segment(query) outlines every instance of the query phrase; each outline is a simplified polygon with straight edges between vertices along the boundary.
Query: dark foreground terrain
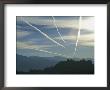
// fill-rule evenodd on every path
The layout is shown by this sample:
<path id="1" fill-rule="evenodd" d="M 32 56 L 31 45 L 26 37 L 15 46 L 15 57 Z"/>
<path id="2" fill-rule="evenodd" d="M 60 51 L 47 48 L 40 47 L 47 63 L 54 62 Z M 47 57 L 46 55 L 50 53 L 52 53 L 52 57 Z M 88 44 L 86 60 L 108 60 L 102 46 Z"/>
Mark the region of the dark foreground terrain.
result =
<path id="1" fill-rule="evenodd" d="M 16 74 L 94 74 L 94 65 L 91 60 L 87 60 L 83 59 L 79 61 L 76 61 L 72 59 L 68 59 L 65 61 L 60 61 L 56 64 L 53 66 L 48 67 L 41 70 L 42 69 L 32 69 L 28 71 L 16 71 Z"/>

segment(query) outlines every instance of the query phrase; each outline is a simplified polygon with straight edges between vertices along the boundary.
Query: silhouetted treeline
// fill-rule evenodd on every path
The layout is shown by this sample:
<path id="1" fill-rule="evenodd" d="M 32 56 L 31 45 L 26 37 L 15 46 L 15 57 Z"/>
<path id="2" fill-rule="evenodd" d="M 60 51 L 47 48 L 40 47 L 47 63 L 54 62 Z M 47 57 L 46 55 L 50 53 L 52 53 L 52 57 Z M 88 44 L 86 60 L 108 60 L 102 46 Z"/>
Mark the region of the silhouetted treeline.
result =
<path id="1" fill-rule="evenodd" d="M 15 73 L 20 74 L 94 74 L 94 63 L 93 65 L 91 60 L 84 60 L 84 59 L 79 61 L 75 61 L 72 59 L 67 59 L 67 61 L 61 61 L 55 65 L 56 66 L 46 68 L 43 70 L 31 70 L 28 72 L 19 71 L 18 73 L 18 71 Z"/>

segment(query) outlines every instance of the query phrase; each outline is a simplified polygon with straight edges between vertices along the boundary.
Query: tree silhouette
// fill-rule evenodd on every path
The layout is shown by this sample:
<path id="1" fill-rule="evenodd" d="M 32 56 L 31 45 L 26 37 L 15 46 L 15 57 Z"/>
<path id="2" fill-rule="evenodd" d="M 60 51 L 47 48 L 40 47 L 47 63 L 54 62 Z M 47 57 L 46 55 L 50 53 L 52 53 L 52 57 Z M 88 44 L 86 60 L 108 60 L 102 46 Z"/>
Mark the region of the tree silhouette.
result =
<path id="1" fill-rule="evenodd" d="M 33 69 L 35 70 L 31 70 L 28 72 L 18 71 L 15 73 L 20 74 L 94 74 L 94 63 L 93 65 L 91 60 L 87 60 L 83 59 L 79 61 L 76 61 L 72 59 L 67 59 L 67 61 L 61 61 L 54 66 L 52 67 L 48 67 L 43 70 L 39 70 L 35 69 L 37 70 Z"/>

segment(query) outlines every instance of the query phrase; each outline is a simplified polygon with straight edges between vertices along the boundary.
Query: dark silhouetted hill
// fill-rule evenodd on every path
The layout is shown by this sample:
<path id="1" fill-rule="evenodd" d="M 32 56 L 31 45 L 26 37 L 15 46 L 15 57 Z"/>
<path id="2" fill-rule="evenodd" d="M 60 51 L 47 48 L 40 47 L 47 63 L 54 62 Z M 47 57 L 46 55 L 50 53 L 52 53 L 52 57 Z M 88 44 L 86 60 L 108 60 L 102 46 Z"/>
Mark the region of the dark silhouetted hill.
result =
<path id="1" fill-rule="evenodd" d="M 91 60 L 87 60 L 83 59 L 79 61 L 76 61 L 72 59 L 67 59 L 66 61 L 62 61 L 58 62 L 55 66 L 48 67 L 42 70 L 35 69 L 31 69 L 29 72 L 18 72 L 17 70 L 17 74 L 94 74 L 94 63 L 93 65 Z"/>
<path id="2" fill-rule="evenodd" d="M 53 66 L 59 62 L 59 61 L 63 61 L 67 59 L 62 57 L 57 56 L 53 57 L 45 57 L 31 56 L 30 57 L 19 55 L 17 53 L 16 58 L 16 67 L 17 71 L 24 71 L 24 72 L 28 71 L 32 69 L 37 69 L 41 70 L 47 67 L 49 67 Z"/>

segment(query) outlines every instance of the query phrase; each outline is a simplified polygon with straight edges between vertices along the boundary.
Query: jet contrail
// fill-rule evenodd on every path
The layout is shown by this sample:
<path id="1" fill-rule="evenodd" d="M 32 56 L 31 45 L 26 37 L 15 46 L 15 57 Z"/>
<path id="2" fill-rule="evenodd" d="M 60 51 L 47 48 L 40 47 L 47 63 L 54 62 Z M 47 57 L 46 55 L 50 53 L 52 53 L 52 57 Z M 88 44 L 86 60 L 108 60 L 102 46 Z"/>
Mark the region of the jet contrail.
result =
<path id="1" fill-rule="evenodd" d="M 43 50 L 39 49 L 41 50 L 37 49 L 33 49 L 35 50 L 48 53 L 51 54 L 52 54 L 65 57 L 68 58 L 70 58 L 68 56 L 58 53 L 51 52 L 46 50 Z"/>
<path id="2" fill-rule="evenodd" d="M 52 16 L 54 24 L 60 37 L 65 44 L 65 41 L 60 33 L 58 28 L 56 24 L 56 22 L 54 16 Z"/>
<path id="3" fill-rule="evenodd" d="M 46 34 L 39 29 L 28 22 L 29 21 L 24 20 L 22 20 L 30 26 L 34 28 L 34 30 L 39 32 L 48 39 L 50 40 L 54 43 L 64 48 L 66 48 L 64 46 L 51 38 Z"/>
<path id="4" fill-rule="evenodd" d="M 38 51 L 47 53 L 60 56 L 68 58 L 70 58 L 70 57 L 63 54 L 53 52 L 45 50 L 34 48 L 30 47 L 26 47 L 24 48 L 31 49 Z"/>
<path id="5" fill-rule="evenodd" d="M 80 35 L 81 23 L 81 15 L 79 18 L 79 27 L 77 37 L 76 41 L 75 48 L 73 56 L 73 58 L 76 53 L 77 48 Z"/>

